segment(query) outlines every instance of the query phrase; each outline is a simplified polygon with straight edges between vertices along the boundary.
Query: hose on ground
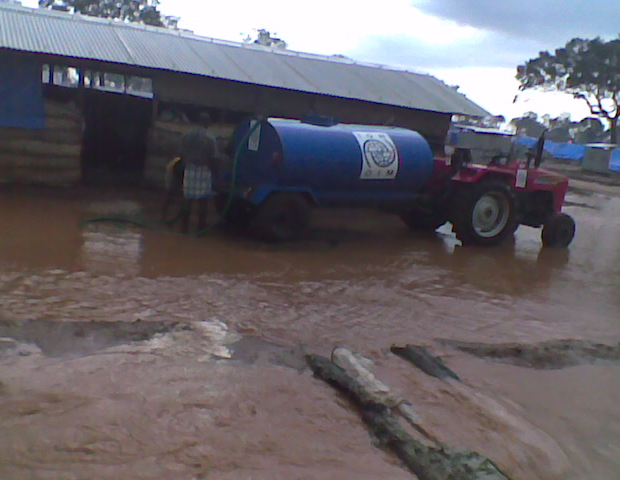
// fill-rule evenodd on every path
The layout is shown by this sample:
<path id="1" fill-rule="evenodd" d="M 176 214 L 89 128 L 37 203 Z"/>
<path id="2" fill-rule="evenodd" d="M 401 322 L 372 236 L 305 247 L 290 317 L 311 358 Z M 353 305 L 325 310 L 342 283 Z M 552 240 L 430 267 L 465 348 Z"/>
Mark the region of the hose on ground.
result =
<path id="1" fill-rule="evenodd" d="M 182 209 L 171 219 L 163 222 L 150 218 L 138 215 L 131 215 L 118 213 L 87 218 L 80 221 L 78 225 L 82 228 L 86 225 L 92 223 L 111 223 L 120 228 L 124 228 L 122 224 L 129 224 L 146 229 L 172 234 L 176 233 L 166 228 L 175 223 L 181 218 Z M 195 233 L 195 237 L 202 237 L 224 222 L 234 200 L 237 186 L 237 169 L 241 155 L 247 147 L 247 142 L 250 137 L 259 127 L 266 120 L 262 119 L 257 119 L 242 139 L 234 155 L 231 174 L 231 183 L 227 201 L 218 218 L 214 223 Z"/>

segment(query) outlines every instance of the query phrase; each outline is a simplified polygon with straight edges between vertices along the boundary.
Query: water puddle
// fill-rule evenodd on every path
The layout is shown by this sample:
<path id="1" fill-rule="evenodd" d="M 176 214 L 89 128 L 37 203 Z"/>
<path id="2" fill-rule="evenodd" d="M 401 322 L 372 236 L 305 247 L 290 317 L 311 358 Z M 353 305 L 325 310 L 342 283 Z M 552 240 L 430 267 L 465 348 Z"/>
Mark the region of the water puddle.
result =
<path id="1" fill-rule="evenodd" d="M 136 342 L 143 342 L 151 339 L 156 335 L 161 335 L 169 332 L 179 326 L 178 322 L 104 322 L 98 321 L 86 322 L 28 321 L 0 321 L 0 356 L 16 353 L 23 355 L 31 351 L 33 346 L 40 350 L 42 354 L 50 357 L 79 356 L 87 355 L 116 346 Z"/>
<path id="2" fill-rule="evenodd" d="M 450 445 L 463 446 L 502 460 L 502 467 L 523 477 L 544 480 L 616 479 L 620 466 L 620 381 L 617 374 L 620 307 L 620 198 L 570 191 L 566 210 L 577 219 L 577 237 L 568 250 L 541 249 L 540 230 L 520 226 L 513 242 L 496 249 L 462 248 L 447 224 L 434 235 L 419 235 L 408 230 L 396 217 L 369 211 L 316 212 L 311 237 L 295 244 L 263 245 L 218 227 L 202 239 L 124 224 L 81 223 L 83 219 L 119 214 L 157 219 L 161 196 L 158 192 L 120 188 L 111 190 L 12 188 L 0 191 L 0 445 L 0 478 L 93 478 L 198 479 L 299 478 L 411 479 L 395 458 L 374 448 L 357 415 L 305 368 L 305 352 L 327 355 L 337 346 L 346 346 L 371 358 L 382 375 L 411 400 Z M 569 469 L 559 478 L 518 445 L 523 429 L 499 429 L 477 404 L 479 391 L 490 399 L 485 405 L 509 406 L 524 421 L 551 436 L 570 459 Z M 431 345 L 472 389 L 466 394 L 415 374 L 389 352 L 391 344 Z"/>

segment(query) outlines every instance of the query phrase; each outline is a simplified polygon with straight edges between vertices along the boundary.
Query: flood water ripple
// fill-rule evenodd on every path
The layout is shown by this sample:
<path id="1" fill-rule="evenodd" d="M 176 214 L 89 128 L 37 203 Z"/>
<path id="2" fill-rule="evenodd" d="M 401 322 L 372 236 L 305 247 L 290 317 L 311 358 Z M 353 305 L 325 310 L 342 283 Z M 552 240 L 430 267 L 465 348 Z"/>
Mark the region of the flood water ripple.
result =
<path id="1" fill-rule="evenodd" d="M 620 197 L 571 193 L 567 211 L 576 218 L 579 235 L 568 250 L 542 250 L 538 231 L 521 226 L 513 243 L 494 249 L 462 248 L 446 225 L 434 236 L 413 235 L 395 219 L 372 212 L 317 212 L 311 238 L 293 245 L 262 245 L 217 228 L 210 236 L 196 238 L 112 225 L 78 225 L 86 217 L 119 210 L 155 217 L 160 199 L 154 191 L 57 191 L 32 188 L 0 192 L 0 369 L 0 478 L 84 479 L 141 478 L 147 479 L 411 478 L 394 457 L 374 447 L 355 412 L 302 367 L 305 351 L 327 355 L 340 344 L 372 358 L 376 372 L 415 405 L 423 419 L 445 443 L 478 450 L 495 460 L 515 478 L 616 480 L 620 472 L 620 366 L 613 363 L 572 362 L 560 368 L 535 370 L 517 362 L 499 362 L 491 355 L 473 356 L 449 344 L 530 345 L 563 340 L 613 345 L 620 341 Z M 392 357 L 388 348 L 394 343 L 426 345 L 464 379 L 473 394 L 451 392 Z M 498 422 L 503 410 L 523 422 L 518 428 Z M 491 400 L 471 402 L 479 394 Z"/>

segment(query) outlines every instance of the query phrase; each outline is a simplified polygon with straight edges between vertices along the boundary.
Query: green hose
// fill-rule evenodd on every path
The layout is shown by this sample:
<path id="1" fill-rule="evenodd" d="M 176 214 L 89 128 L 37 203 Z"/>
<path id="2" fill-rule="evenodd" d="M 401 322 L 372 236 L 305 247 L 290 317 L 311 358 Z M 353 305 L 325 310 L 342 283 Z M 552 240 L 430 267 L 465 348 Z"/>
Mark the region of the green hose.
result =
<path id="1" fill-rule="evenodd" d="M 263 119 L 259 119 L 246 134 L 241 141 L 233 159 L 230 190 L 227 201 L 218 219 L 214 224 L 203 229 L 197 232 L 195 236 L 200 237 L 211 231 L 213 229 L 220 224 L 224 222 L 234 200 L 237 186 L 237 169 L 240 157 L 244 147 L 250 137 L 264 121 Z"/>
<path id="2" fill-rule="evenodd" d="M 166 226 L 174 222 L 179 215 L 173 219 L 165 222 L 161 222 L 150 218 L 137 215 L 118 214 L 105 215 L 83 219 L 79 222 L 79 226 L 83 228 L 86 225 L 92 223 L 112 223 L 118 228 L 124 228 L 123 224 L 130 224 L 155 231 L 159 231 L 167 233 L 175 233 L 167 229 Z"/>
<path id="3" fill-rule="evenodd" d="M 137 215 L 113 214 L 94 217 L 84 219 L 79 222 L 81 228 L 90 223 L 100 223 L 104 222 L 111 223 L 122 229 L 122 224 L 131 224 L 139 227 L 161 232 L 172 234 L 176 234 L 165 227 L 177 222 L 181 215 L 181 210 L 177 215 L 171 219 L 164 222 L 159 221 Z M 224 221 L 233 202 L 236 191 L 237 183 L 237 169 L 240 157 L 243 150 L 243 146 L 246 145 L 249 138 L 265 120 L 259 119 L 246 134 L 243 138 L 238 147 L 234 157 L 231 175 L 231 183 L 230 190 L 227 201 L 217 221 L 213 224 L 199 231 L 194 236 L 201 237 L 210 232 Z"/>

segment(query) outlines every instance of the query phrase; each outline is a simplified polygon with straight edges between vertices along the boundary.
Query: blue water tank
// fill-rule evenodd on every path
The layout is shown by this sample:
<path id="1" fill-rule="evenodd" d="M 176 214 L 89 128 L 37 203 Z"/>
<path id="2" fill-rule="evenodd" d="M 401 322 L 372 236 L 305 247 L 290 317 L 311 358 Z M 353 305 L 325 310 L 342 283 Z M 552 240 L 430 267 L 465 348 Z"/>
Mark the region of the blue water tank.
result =
<path id="1" fill-rule="evenodd" d="M 423 189 L 430 177 L 433 169 L 433 154 L 427 141 L 417 132 L 402 128 L 341 124 L 324 126 L 283 119 L 270 119 L 262 122 L 248 138 L 248 133 L 257 121 L 247 120 L 239 124 L 233 136 L 234 151 L 241 149 L 237 170 L 238 184 L 260 193 L 252 200 L 259 204 L 271 191 L 309 191 L 319 205 L 330 206 L 343 205 L 400 202 L 411 200 Z"/>

